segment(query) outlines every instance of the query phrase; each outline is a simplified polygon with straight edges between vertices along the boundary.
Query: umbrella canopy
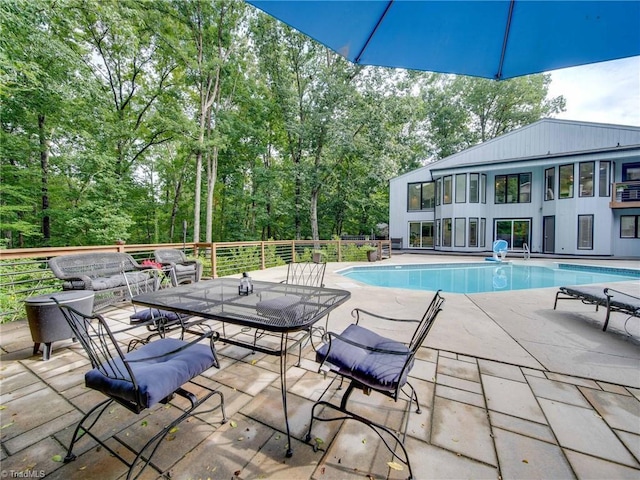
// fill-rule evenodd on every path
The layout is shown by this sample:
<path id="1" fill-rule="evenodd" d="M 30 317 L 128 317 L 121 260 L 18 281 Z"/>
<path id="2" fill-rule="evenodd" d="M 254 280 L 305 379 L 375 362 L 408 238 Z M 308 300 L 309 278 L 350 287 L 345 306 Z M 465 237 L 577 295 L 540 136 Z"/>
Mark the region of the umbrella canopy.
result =
<path id="1" fill-rule="evenodd" d="M 567 67 L 640 55 L 640 1 L 590 1 L 476 0 L 422 1 L 411 0 L 371 1 L 301 1 L 247 0 L 253 5 L 323 44 L 356 64 L 393 67 L 503 79 Z"/>

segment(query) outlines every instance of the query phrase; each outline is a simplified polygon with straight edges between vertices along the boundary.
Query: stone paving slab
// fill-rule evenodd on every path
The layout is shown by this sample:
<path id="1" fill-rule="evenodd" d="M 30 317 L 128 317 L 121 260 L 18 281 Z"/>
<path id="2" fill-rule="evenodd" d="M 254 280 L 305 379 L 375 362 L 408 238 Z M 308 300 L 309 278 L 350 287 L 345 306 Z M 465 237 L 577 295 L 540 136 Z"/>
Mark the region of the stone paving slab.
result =
<path id="1" fill-rule="evenodd" d="M 613 318 L 611 332 L 601 332 L 602 313 L 565 306 L 555 312 L 552 307 L 555 288 L 528 291 L 526 296 L 502 294 L 445 295 L 447 302 L 424 346 L 420 349 L 410 379 L 420 399 L 422 414 L 410 413 L 406 442 L 416 479 L 640 478 L 640 341 L 621 333 L 618 318 Z M 181 425 L 174 440 L 163 442 L 158 459 L 176 479 L 219 478 L 295 480 L 370 479 L 399 479 L 407 477 L 407 469 L 396 470 L 387 464 L 393 458 L 369 428 L 355 421 L 314 422 L 311 445 L 304 442 L 313 404 L 331 381 L 318 373 L 312 349 L 307 345 L 299 368 L 295 354 L 289 356 L 288 381 L 293 458 L 285 458 L 286 442 L 280 392 L 279 359 L 220 343 L 221 370 L 210 369 L 199 379 L 203 384 L 217 388 L 224 394 L 229 421 L 221 426 L 221 413 L 199 411 L 195 419 Z M 43 363 L 41 354 L 33 355 L 33 344 L 25 321 L 0 326 L 0 430 L 2 470 L 18 472 L 44 471 L 49 479 L 122 478 L 127 468 L 85 438 L 78 443 L 78 459 L 66 465 L 53 460 L 55 455 L 63 455 L 78 418 L 102 397 L 82 385 L 89 363 L 78 344 L 68 341 L 54 343 L 52 360 Z M 342 330 L 352 319 L 349 313 L 355 307 L 406 318 L 422 314 L 431 293 L 368 287 L 353 283 L 352 299 L 330 315 L 331 330 Z M 135 415 L 117 406 L 98 431 L 136 443 L 144 441 L 149 422 L 160 425 L 171 417 L 176 407 L 161 407 Z M 354 409 L 395 429 L 400 427 L 405 404 L 374 394 L 369 397 L 354 392 Z M 250 274 L 257 279 L 280 281 L 286 277 L 286 266 Z M 107 312 L 109 319 L 126 323 L 133 309 L 125 303 Z M 331 264 L 324 281 L 329 288 L 345 280 L 334 272 L 341 266 Z M 343 393 L 330 388 L 325 397 L 337 402 Z M 40 408 L 32 418 L 23 418 L 21 411 Z M 146 470 L 142 479 L 158 479 L 153 471 Z M 463 257 L 441 257 L 442 261 L 468 261 Z M 19 431 L 12 430 L 12 416 Z"/>

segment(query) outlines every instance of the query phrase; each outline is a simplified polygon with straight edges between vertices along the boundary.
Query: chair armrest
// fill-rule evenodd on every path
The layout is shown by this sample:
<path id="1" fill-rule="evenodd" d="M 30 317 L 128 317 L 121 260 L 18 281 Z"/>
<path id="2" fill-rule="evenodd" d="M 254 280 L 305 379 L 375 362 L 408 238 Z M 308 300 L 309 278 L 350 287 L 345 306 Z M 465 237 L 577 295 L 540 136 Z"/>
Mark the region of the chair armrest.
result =
<path id="1" fill-rule="evenodd" d="M 367 316 L 386 321 L 403 322 L 417 323 L 421 320 L 411 319 L 402 319 L 390 317 L 385 316 L 367 311 L 360 308 L 354 308 L 351 313 L 352 317 L 356 319 L 355 323 L 358 324 L 362 317 L 363 321 Z"/>
<path id="2" fill-rule="evenodd" d="M 632 295 L 628 293 L 609 288 L 608 287 L 604 289 L 604 294 L 610 298 L 614 296 L 608 293 L 610 292 L 617 293 L 626 296 L 640 301 L 640 297 Z"/>

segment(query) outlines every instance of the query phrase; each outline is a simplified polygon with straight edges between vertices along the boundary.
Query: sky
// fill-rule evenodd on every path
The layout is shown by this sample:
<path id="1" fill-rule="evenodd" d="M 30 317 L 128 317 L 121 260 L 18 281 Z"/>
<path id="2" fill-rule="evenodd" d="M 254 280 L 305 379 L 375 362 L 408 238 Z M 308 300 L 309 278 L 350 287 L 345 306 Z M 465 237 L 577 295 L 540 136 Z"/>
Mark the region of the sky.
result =
<path id="1" fill-rule="evenodd" d="M 566 111 L 555 116 L 562 119 L 636 126 L 640 126 L 640 56 L 623 59 L 551 71 L 552 81 L 549 88 L 548 96 L 553 97 L 563 95 L 566 100 Z"/>

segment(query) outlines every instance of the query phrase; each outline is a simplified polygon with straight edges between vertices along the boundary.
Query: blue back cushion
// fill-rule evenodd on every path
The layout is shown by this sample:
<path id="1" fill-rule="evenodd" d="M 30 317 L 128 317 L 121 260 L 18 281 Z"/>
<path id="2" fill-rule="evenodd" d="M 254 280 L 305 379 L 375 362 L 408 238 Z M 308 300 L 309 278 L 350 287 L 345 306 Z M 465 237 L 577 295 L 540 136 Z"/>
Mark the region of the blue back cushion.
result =
<path id="1" fill-rule="evenodd" d="M 148 343 L 139 349 L 126 354 L 125 359 L 130 360 L 142 359 L 152 357 L 160 357 L 141 361 L 129 363 L 138 386 L 142 405 L 147 408 L 153 405 L 171 394 L 181 386 L 216 363 L 210 346 L 203 344 L 195 344 L 176 353 L 169 354 L 187 343 L 177 339 L 167 338 Z M 119 358 L 114 361 L 114 366 L 102 364 L 109 376 L 105 376 L 99 369 L 94 369 L 86 373 L 85 382 L 87 387 L 100 391 L 109 396 L 121 398 L 127 401 L 137 403 L 134 386 L 126 372 L 123 362 Z"/>
<path id="2" fill-rule="evenodd" d="M 340 335 L 347 339 L 372 348 L 382 349 L 401 353 L 399 354 L 391 354 L 380 352 L 375 352 L 354 346 L 337 338 L 332 338 L 330 351 L 329 344 L 325 344 L 316 352 L 317 361 L 322 362 L 325 358 L 335 370 L 342 374 L 353 378 L 363 384 L 378 390 L 393 391 L 406 383 L 409 372 L 413 365 L 414 360 L 408 347 L 400 342 L 389 339 L 358 325 L 352 324 Z M 406 369 L 402 370 L 410 356 L 411 357 Z"/>

